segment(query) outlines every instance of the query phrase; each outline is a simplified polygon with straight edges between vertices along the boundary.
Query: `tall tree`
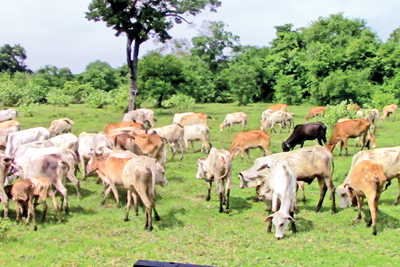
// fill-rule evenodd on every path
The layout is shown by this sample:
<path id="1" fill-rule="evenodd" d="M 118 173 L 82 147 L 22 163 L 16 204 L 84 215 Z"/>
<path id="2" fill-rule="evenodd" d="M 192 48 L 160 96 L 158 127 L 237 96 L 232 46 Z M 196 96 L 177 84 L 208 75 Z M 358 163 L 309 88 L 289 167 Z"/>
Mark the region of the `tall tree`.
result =
<path id="1" fill-rule="evenodd" d="M 135 107 L 135 98 L 137 95 L 137 82 L 138 60 L 140 45 L 151 37 L 157 38 L 161 42 L 172 38 L 168 32 L 174 25 L 174 23 L 181 23 L 186 20 L 181 16 L 186 14 L 195 16 L 200 13 L 202 9 L 209 7 L 211 11 L 216 11 L 216 7 L 220 6 L 221 2 L 217 0 L 93 0 L 89 6 L 89 12 L 85 13 L 88 20 L 100 21 L 101 20 L 106 22 L 107 26 L 112 28 L 117 31 L 116 36 L 125 33 L 127 37 L 127 44 L 126 48 L 127 56 L 127 62 L 129 69 L 131 81 L 128 110 L 133 110 Z M 132 51 L 132 43 L 134 43 L 133 52 Z"/>
<path id="2" fill-rule="evenodd" d="M 21 46 L 19 44 L 12 46 L 8 44 L 3 45 L 5 46 L 0 47 L 0 72 L 9 71 L 7 72 L 14 73 L 18 71 L 22 72 L 24 71 L 28 71 L 27 67 L 24 63 L 24 60 L 27 58 L 25 49 Z"/>

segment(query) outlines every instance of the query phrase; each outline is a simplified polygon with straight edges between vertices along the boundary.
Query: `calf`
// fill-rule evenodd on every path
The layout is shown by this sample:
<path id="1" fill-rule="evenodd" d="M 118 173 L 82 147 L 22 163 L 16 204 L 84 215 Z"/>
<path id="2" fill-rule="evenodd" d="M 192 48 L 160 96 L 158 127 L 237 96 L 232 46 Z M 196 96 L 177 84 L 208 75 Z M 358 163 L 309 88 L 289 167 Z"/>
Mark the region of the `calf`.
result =
<path id="1" fill-rule="evenodd" d="M 322 115 L 320 116 L 324 117 L 326 111 L 326 107 L 315 107 L 310 109 L 308 115 L 306 116 L 305 121 L 308 122 L 310 118 L 313 118 L 319 115 Z"/>
<path id="2" fill-rule="evenodd" d="M 37 224 L 35 218 L 35 211 L 33 206 L 34 190 L 34 186 L 29 179 L 17 179 L 11 189 L 11 193 L 13 201 L 17 203 L 16 212 L 16 218 L 17 224 L 20 220 L 20 216 L 24 213 L 24 211 L 28 206 L 28 214 L 26 220 L 22 218 L 27 226 L 29 223 L 31 217 L 34 224 L 34 230 L 37 231 Z"/>
<path id="3" fill-rule="evenodd" d="M 301 149 L 302 148 L 306 140 L 313 140 L 317 139 L 319 144 L 322 146 L 326 141 L 326 131 L 327 127 L 321 122 L 313 122 L 315 123 L 300 124 L 295 126 L 292 134 L 286 141 L 282 142 L 282 146 L 283 152 L 291 151 L 296 145 L 300 144 Z"/>
<path id="4" fill-rule="evenodd" d="M 228 151 L 223 149 L 219 149 L 211 148 L 210 153 L 207 158 L 199 158 L 197 163 L 198 167 L 198 171 L 196 175 L 196 179 L 205 179 L 208 183 L 208 193 L 206 201 L 209 201 L 211 192 L 212 182 L 215 181 L 217 185 L 217 189 L 219 194 L 220 202 L 219 212 L 222 213 L 223 211 L 223 203 L 227 206 L 225 212 L 230 213 L 229 204 L 230 186 L 232 181 L 231 177 L 232 171 L 232 159 Z"/>
<path id="5" fill-rule="evenodd" d="M 197 124 L 193 125 L 188 125 L 184 126 L 184 136 L 185 148 L 187 152 L 188 150 L 188 143 L 190 142 L 192 147 L 193 153 L 194 151 L 193 141 L 200 141 L 202 142 L 201 151 L 199 152 L 203 152 L 207 154 L 210 150 L 211 146 L 211 144 L 209 141 L 210 137 L 210 133 L 209 129 L 206 124 Z"/>
<path id="6" fill-rule="evenodd" d="M 294 212 L 296 204 L 296 177 L 288 166 L 288 162 L 282 161 L 284 162 L 278 162 L 271 170 L 269 181 L 269 186 L 268 191 L 273 193 L 272 202 L 272 210 L 273 214 L 269 215 L 264 221 L 270 221 L 267 232 L 271 232 L 272 224 L 274 224 L 276 229 L 275 235 L 278 239 L 282 239 L 286 230 L 289 221 L 291 220 L 292 232 L 296 234 L 296 230 L 294 218 Z M 267 192 L 261 192 L 262 195 Z M 278 211 L 279 202 L 280 203 L 280 207 Z"/>
<path id="7" fill-rule="evenodd" d="M 63 119 L 53 120 L 49 128 L 49 130 L 51 137 L 55 137 L 57 135 L 64 133 L 70 133 L 72 129 L 72 126 L 74 123 L 71 119 L 67 118 L 61 118 Z"/>
<path id="8" fill-rule="evenodd" d="M 264 121 L 261 121 L 262 125 L 261 126 L 261 130 L 265 130 L 267 128 L 271 127 L 271 133 L 273 130 L 276 134 L 276 132 L 274 128 L 275 124 L 279 123 L 280 127 L 280 134 L 287 120 L 287 116 L 286 112 L 282 111 L 277 111 L 273 113 Z"/>
<path id="9" fill-rule="evenodd" d="M 177 154 L 180 149 L 181 153 L 181 160 L 183 159 L 184 153 L 184 128 L 182 125 L 178 124 L 170 124 L 172 125 L 168 125 L 158 128 L 156 128 L 149 130 L 149 133 L 155 133 L 166 140 L 171 147 L 173 155 L 172 156 L 172 160 L 176 154 Z"/>
<path id="10" fill-rule="evenodd" d="M 350 200 L 353 196 L 357 197 L 359 212 L 357 219 L 361 219 L 361 211 L 364 198 L 367 198 L 368 204 L 370 209 L 371 217 L 366 226 L 371 226 L 371 222 L 373 225 L 372 235 L 377 235 L 376 222 L 377 219 L 376 214 L 378 207 L 379 199 L 383 190 L 384 185 L 387 180 L 381 164 L 377 164 L 370 161 L 361 161 L 351 169 L 347 178 L 343 185 L 342 185 L 336 190 L 339 196 L 341 208 L 345 208 L 350 204 Z"/>
<path id="11" fill-rule="evenodd" d="M 334 126 L 333 132 L 330 139 L 326 144 L 326 147 L 332 152 L 339 141 L 341 145 L 339 156 L 341 153 L 344 145 L 346 151 L 346 156 L 348 156 L 348 149 L 347 138 L 355 138 L 361 135 L 362 139 L 362 143 L 361 150 L 365 147 L 367 133 L 370 127 L 371 123 L 364 119 L 352 119 L 336 123 Z"/>
<path id="12" fill-rule="evenodd" d="M 168 183 L 165 178 L 164 173 L 158 170 L 157 171 L 156 162 L 150 158 L 143 157 L 139 158 L 133 158 L 125 164 L 122 175 L 122 181 L 124 186 L 127 190 L 127 208 L 124 220 L 128 222 L 130 209 L 133 199 L 136 213 L 138 215 L 138 197 L 140 198 L 146 209 L 146 219 L 145 230 L 152 231 L 153 228 L 152 223 L 152 210 L 154 210 L 156 220 L 161 220 L 156 211 L 154 203 L 155 201 L 155 185 L 157 180 L 162 181 L 164 186 Z"/>
<path id="13" fill-rule="evenodd" d="M 246 113 L 242 112 L 238 112 L 234 113 L 231 113 L 226 115 L 224 120 L 222 124 L 220 124 L 220 130 L 221 132 L 225 129 L 223 128 L 229 126 L 231 130 L 233 129 L 233 125 L 236 124 L 240 124 L 241 122 L 243 130 L 247 125 L 248 116 Z"/>
<path id="14" fill-rule="evenodd" d="M 393 114 L 393 120 L 394 122 L 396 117 L 396 113 L 398 106 L 395 104 L 390 104 L 392 105 L 385 106 L 383 109 L 383 114 L 380 119 L 382 121 L 388 117 L 389 117 L 390 114 Z"/>
<path id="15" fill-rule="evenodd" d="M 267 152 L 267 155 L 271 154 L 269 149 L 270 141 L 270 137 L 265 131 L 259 130 L 254 130 L 250 131 L 242 132 L 236 134 L 229 150 L 232 159 L 235 158 L 241 151 L 242 160 L 244 157 L 244 155 L 246 152 L 250 160 L 251 159 L 249 151 L 250 149 L 259 148 L 264 156 Z"/>

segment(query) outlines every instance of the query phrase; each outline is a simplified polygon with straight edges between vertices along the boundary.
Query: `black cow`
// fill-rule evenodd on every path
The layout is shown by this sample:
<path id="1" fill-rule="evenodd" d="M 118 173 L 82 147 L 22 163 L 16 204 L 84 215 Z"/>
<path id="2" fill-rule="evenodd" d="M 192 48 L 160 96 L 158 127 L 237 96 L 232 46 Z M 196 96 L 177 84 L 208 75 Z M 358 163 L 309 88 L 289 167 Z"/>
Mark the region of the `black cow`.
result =
<path id="1" fill-rule="evenodd" d="M 286 141 L 282 142 L 282 146 L 283 152 L 291 151 L 295 146 L 299 144 L 303 147 L 305 140 L 313 140 L 317 139 L 320 145 L 326 144 L 326 131 L 327 127 L 321 122 L 313 122 L 315 123 L 300 124 L 295 126 L 292 134 Z"/>

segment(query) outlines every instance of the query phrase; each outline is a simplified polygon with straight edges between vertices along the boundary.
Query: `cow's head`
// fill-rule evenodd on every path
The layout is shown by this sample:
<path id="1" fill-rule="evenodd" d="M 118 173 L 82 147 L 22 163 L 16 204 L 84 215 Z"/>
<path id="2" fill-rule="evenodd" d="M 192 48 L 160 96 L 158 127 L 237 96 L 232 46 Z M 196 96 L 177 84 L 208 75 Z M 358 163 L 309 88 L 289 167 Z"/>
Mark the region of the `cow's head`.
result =
<path id="1" fill-rule="evenodd" d="M 348 185 L 342 186 L 344 185 L 342 185 L 338 187 L 336 191 L 339 198 L 339 202 L 340 208 L 347 208 L 351 203 L 351 194 L 348 188 Z"/>
<path id="2" fill-rule="evenodd" d="M 102 148 L 98 148 L 95 150 L 90 150 L 92 151 L 88 154 L 92 155 L 87 165 L 87 174 L 88 174 L 98 169 L 101 164 L 110 156 L 110 150 L 106 149 L 103 146 Z"/>
<path id="3" fill-rule="evenodd" d="M 156 173 L 155 174 L 155 179 L 156 185 L 162 185 L 160 186 L 164 187 L 168 185 L 168 181 L 165 176 L 165 169 L 160 163 L 156 162 L 155 164 L 156 168 L 155 166 Z"/>
<path id="4" fill-rule="evenodd" d="M 288 142 L 283 141 L 282 144 L 282 148 L 283 152 L 287 152 L 290 151 L 290 146 L 286 143 Z"/>
<path id="5" fill-rule="evenodd" d="M 254 165 L 250 169 L 243 171 L 239 172 L 238 177 L 240 180 L 240 188 L 253 187 L 257 187 L 263 184 L 264 182 L 264 174 L 266 173 L 261 173 L 259 172 L 265 169 L 270 169 L 269 165 L 268 164 L 264 164 L 259 167 L 260 165 L 258 161 L 261 159 L 257 159 Z"/>
<path id="6" fill-rule="evenodd" d="M 220 124 L 220 131 L 222 132 L 224 129 L 224 124 Z"/>
<path id="7" fill-rule="evenodd" d="M 292 218 L 289 214 L 278 211 L 278 212 L 275 213 L 267 217 L 264 221 L 268 221 L 272 220 L 272 222 L 274 225 L 276 229 L 275 236 L 278 239 L 282 239 L 287 229 L 287 227 L 290 221 L 293 221 L 294 223 L 294 218 Z"/>
<path id="8" fill-rule="evenodd" d="M 202 179 L 207 177 L 209 164 L 208 163 L 207 158 L 199 158 L 197 163 L 198 169 L 196 176 L 197 179 Z"/>

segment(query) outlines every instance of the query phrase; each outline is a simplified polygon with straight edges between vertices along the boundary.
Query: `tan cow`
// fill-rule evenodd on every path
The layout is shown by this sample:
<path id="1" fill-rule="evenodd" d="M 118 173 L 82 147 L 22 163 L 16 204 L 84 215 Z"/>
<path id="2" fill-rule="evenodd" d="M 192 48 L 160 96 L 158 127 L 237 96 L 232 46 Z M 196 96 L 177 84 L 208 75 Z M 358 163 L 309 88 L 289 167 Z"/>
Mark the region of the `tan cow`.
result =
<path id="1" fill-rule="evenodd" d="M 279 104 L 278 104 L 270 106 L 267 108 L 275 112 L 276 111 L 286 111 L 288 105 L 286 104 L 281 104 L 283 103 Z"/>
<path id="2" fill-rule="evenodd" d="M 160 135 L 154 134 L 149 134 L 135 135 L 133 136 L 126 133 L 121 134 L 116 136 L 114 140 L 114 148 L 117 149 L 128 150 L 132 152 L 137 155 L 144 155 L 156 159 L 160 164 L 164 166 L 166 162 L 166 155 L 164 144 L 164 139 L 159 136 Z"/>
<path id="3" fill-rule="evenodd" d="M 61 118 L 63 119 L 53 120 L 52 122 L 48 130 L 49 130 L 51 137 L 55 137 L 57 135 L 64 133 L 70 133 L 72 129 L 72 127 L 74 123 L 71 119 L 67 118 Z"/>
<path id="4" fill-rule="evenodd" d="M 318 106 L 320 107 L 315 107 L 310 109 L 305 119 L 306 122 L 308 122 L 310 118 L 313 118 L 319 115 L 323 117 L 324 117 L 326 111 L 326 107 Z"/>
<path id="5" fill-rule="evenodd" d="M 373 235 L 377 235 L 376 223 L 377 217 L 376 213 L 378 209 L 379 198 L 384 190 L 384 185 L 387 180 L 382 165 L 366 160 L 358 163 L 352 168 L 347 177 L 345 182 L 336 190 L 339 196 L 341 208 L 345 208 L 351 203 L 350 199 L 355 196 L 357 199 L 359 211 L 357 218 L 359 221 L 361 218 L 361 211 L 364 198 L 366 198 L 370 209 L 371 217 L 366 226 L 371 226 L 371 222 L 373 225 Z"/>
<path id="6" fill-rule="evenodd" d="M 8 218 L 9 203 L 9 199 L 4 189 L 5 181 L 6 181 L 6 177 L 8 174 L 14 159 L 13 157 L 8 156 L 0 151 L 0 197 L 1 203 L 3 203 L 5 207 L 4 208 L 4 218 Z"/>
<path id="7" fill-rule="evenodd" d="M 165 179 L 164 173 L 157 169 L 154 159 L 143 157 L 139 159 L 134 157 L 125 164 L 122 175 L 122 180 L 124 187 L 128 190 L 127 195 L 127 208 L 124 220 L 128 222 L 130 208 L 133 200 L 135 208 L 136 214 L 138 214 L 138 198 L 140 198 L 145 207 L 146 213 L 146 219 L 145 230 L 152 231 L 153 228 L 152 223 L 152 210 L 154 210 L 156 221 L 160 220 L 155 208 L 155 186 L 158 180 L 164 180 L 163 184 L 164 186 L 168 183 Z"/>
<path id="8" fill-rule="evenodd" d="M 9 120 L 15 120 L 18 115 L 18 111 L 14 109 L 10 109 L 6 108 L 5 109 L 0 111 L 0 122 L 1 122 Z"/>
<path id="9" fill-rule="evenodd" d="M 221 132 L 225 129 L 223 128 L 229 126 L 231 130 L 233 129 L 233 125 L 236 124 L 242 124 L 242 130 L 244 130 L 247 125 L 248 116 L 246 113 L 242 112 L 238 112 L 234 113 L 231 113 L 226 115 L 224 120 L 222 124 L 220 124 L 220 130 Z"/>
<path id="10" fill-rule="evenodd" d="M 201 141 L 202 143 L 201 149 L 200 152 L 203 152 L 207 154 L 210 151 L 211 145 L 210 141 L 209 143 L 210 135 L 210 131 L 207 125 L 201 123 L 199 124 L 189 125 L 185 125 L 184 128 L 184 136 L 185 148 L 187 152 L 188 150 L 188 144 L 190 141 L 192 148 L 193 152 L 195 152 L 194 150 L 193 141 Z"/>
<path id="11" fill-rule="evenodd" d="M 5 148 L 6 147 L 8 135 L 13 132 L 20 131 L 21 129 L 21 125 L 18 121 L 14 120 L 7 120 L 9 121 L 0 122 L 0 146 L 4 147 Z"/>
<path id="12" fill-rule="evenodd" d="M 344 145 L 346 151 L 346 156 L 348 156 L 348 146 L 347 142 L 348 138 L 355 138 L 361 135 L 362 139 L 362 143 L 361 150 L 363 149 L 366 143 L 366 137 L 371 124 L 370 122 L 364 119 L 352 119 L 340 122 L 339 122 L 334 125 L 333 132 L 329 141 L 324 145 L 332 152 L 339 141 L 341 145 L 339 156 L 341 154 Z"/>
<path id="13" fill-rule="evenodd" d="M 201 124 L 201 123 L 207 125 L 207 119 L 209 118 L 213 120 L 215 119 L 211 117 L 211 116 L 204 113 L 197 113 L 188 115 L 182 117 L 179 123 L 184 126 L 188 125 Z"/>
<path id="14" fill-rule="evenodd" d="M 277 111 L 273 113 L 269 115 L 269 116 L 265 121 L 261 121 L 261 130 L 265 130 L 270 127 L 271 127 L 271 133 L 273 130 L 276 134 L 276 130 L 274 128 L 275 124 L 279 124 L 280 128 L 280 134 L 282 130 L 286 125 L 286 122 L 288 118 L 287 113 L 288 112 L 282 111 Z"/>
<path id="15" fill-rule="evenodd" d="M 389 117 L 390 114 L 393 114 L 393 120 L 394 122 L 396 117 L 396 113 L 398 106 L 395 104 L 390 104 L 392 105 L 385 106 L 383 109 L 383 114 L 380 119 L 382 121 L 388 117 Z"/>
<path id="16" fill-rule="evenodd" d="M 149 130 L 149 133 L 155 133 L 166 140 L 170 146 L 172 150 L 172 158 L 170 159 L 173 159 L 176 154 L 177 154 L 180 149 L 181 153 L 181 160 L 183 159 L 185 147 L 184 149 L 184 128 L 182 125 L 178 124 L 170 124 L 172 125 L 167 125 L 162 127 L 156 128 Z"/>
<path id="17" fill-rule="evenodd" d="M 106 125 L 103 131 L 103 134 L 107 134 L 107 135 L 113 130 L 120 128 L 131 127 L 135 127 L 144 130 L 143 125 L 137 122 L 131 121 L 125 121 L 127 122 L 111 123 Z"/>
<path id="18" fill-rule="evenodd" d="M 141 108 L 139 109 L 130 111 L 124 114 L 122 122 L 126 122 L 131 121 L 137 122 L 143 125 L 145 124 L 143 123 L 148 123 L 149 127 L 153 127 L 154 125 L 154 120 L 155 122 L 154 116 L 155 112 L 153 110 L 145 108 Z"/>
<path id="19" fill-rule="evenodd" d="M 181 119 L 185 116 L 187 115 L 191 115 L 195 113 L 193 112 L 187 112 L 183 113 L 175 113 L 173 118 L 173 122 L 172 122 L 173 124 L 178 123 L 180 123 Z"/>
<path id="20" fill-rule="evenodd" d="M 211 150 L 207 158 L 199 158 L 197 163 L 198 167 L 198 171 L 196 175 L 196 179 L 205 179 L 208 183 L 208 194 L 205 201 L 209 201 L 211 192 L 212 182 L 215 181 L 217 185 L 217 189 L 219 194 L 220 203 L 219 212 L 221 213 L 224 211 L 223 206 L 224 203 L 226 207 L 225 213 L 229 213 L 230 211 L 229 205 L 230 187 L 232 180 L 231 176 L 232 174 L 232 159 L 228 151 L 224 149 L 211 148 Z"/>
<path id="21" fill-rule="evenodd" d="M 259 130 L 253 130 L 251 131 L 241 132 L 236 134 L 233 141 L 229 151 L 233 160 L 241 151 L 242 160 L 244 157 L 245 152 L 251 160 L 249 149 L 260 148 L 263 156 L 265 156 L 266 152 L 269 156 L 272 152 L 269 150 L 270 140 L 270 136 L 265 131 Z"/>
<path id="22" fill-rule="evenodd" d="M 29 179 L 17 179 L 11 189 L 12 200 L 17 203 L 16 210 L 16 220 L 19 224 L 21 214 L 23 214 L 25 208 L 28 207 L 27 215 L 26 219 L 22 218 L 27 226 L 29 223 L 31 217 L 34 224 L 34 230 L 37 231 L 37 224 L 35 218 L 35 212 L 33 204 L 34 192 L 34 186 Z"/>

